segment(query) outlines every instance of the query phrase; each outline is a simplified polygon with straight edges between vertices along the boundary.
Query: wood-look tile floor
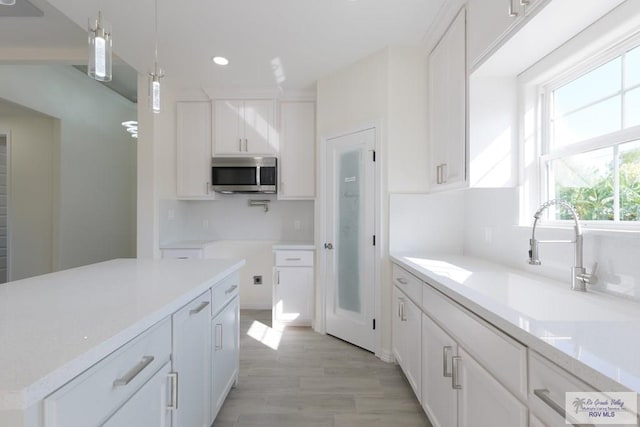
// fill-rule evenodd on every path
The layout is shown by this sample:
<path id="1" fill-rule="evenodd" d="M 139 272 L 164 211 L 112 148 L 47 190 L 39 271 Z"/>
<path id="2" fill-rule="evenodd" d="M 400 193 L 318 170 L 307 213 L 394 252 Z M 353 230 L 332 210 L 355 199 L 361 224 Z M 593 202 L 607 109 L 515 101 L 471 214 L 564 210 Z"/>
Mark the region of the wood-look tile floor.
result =
<path id="1" fill-rule="evenodd" d="M 318 334 L 307 328 L 297 328 L 289 327 L 280 333 L 271 329 L 271 312 L 264 310 L 242 310 L 241 315 L 239 384 L 229 394 L 214 423 L 214 427 L 379 427 L 432 427 L 399 367 L 393 364 L 382 362 L 372 354 L 335 338 Z"/>

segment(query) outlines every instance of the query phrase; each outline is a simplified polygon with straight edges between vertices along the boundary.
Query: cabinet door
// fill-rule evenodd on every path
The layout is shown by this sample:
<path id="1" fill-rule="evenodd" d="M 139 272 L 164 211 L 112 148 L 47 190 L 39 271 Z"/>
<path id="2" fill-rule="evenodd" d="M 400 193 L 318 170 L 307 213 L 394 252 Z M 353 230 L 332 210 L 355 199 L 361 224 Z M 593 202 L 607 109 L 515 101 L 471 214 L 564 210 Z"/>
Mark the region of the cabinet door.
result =
<path id="1" fill-rule="evenodd" d="M 494 47 L 498 45 L 512 27 L 515 26 L 524 15 L 524 9 L 519 0 L 468 0 L 467 5 L 467 50 L 470 67 L 472 69 L 481 62 Z"/>
<path id="2" fill-rule="evenodd" d="M 213 391 L 211 403 L 213 411 L 211 421 L 213 421 L 224 401 L 228 392 L 237 380 L 239 365 L 239 301 L 236 296 L 219 314 L 215 316 L 212 322 L 213 347 L 212 376 Z"/>
<path id="3" fill-rule="evenodd" d="M 455 385 L 460 385 L 458 411 L 459 427 L 527 427 L 527 408 L 496 380 L 463 349 L 459 347 L 458 352 L 459 358 L 454 357 L 452 366 Z"/>
<path id="4" fill-rule="evenodd" d="M 238 155 L 244 151 L 244 128 L 243 109 L 244 105 L 243 101 L 233 100 L 216 100 L 214 104 L 215 105 L 214 116 L 214 135 L 215 137 L 213 145 L 215 155 Z"/>
<path id="5" fill-rule="evenodd" d="M 393 297 L 392 298 L 393 303 L 392 312 L 392 352 L 397 362 L 400 366 L 404 366 L 405 342 L 405 335 L 403 329 L 403 322 L 402 322 L 404 307 L 406 300 L 401 292 L 394 286 L 392 293 Z"/>
<path id="6" fill-rule="evenodd" d="M 309 324 L 311 320 L 312 308 L 313 284 L 313 269 L 309 267 L 280 267 L 275 269 L 274 302 L 275 319 L 277 323 L 300 324 Z"/>
<path id="7" fill-rule="evenodd" d="M 421 335 L 421 310 L 411 301 L 407 299 L 405 306 L 404 315 L 403 330 L 405 345 L 404 365 L 403 369 L 408 380 L 411 385 L 418 400 L 421 400 L 421 383 L 422 379 L 421 372 L 421 358 L 422 348 L 420 339 Z"/>
<path id="8" fill-rule="evenodd" d="M 465 38 L 465 11 L 462 10 L 429 56 L 429 102 L 431 162 L 431 188 L 460 186 L 466 182 L 466 63 Z"/>
<path id="9" fill-rule="evenodd" d="M 279 176 L 278 199 L 310 199 L 315 198 L 315 102 L 281 102 L 280 107 L 280 124 L 279 157 L 278 170 Z"/>
<path id="10" fill-rule="evenodd" d="M 211 334 L 210 330 L 211 306 L 211 293 L 208 291 L 173 315 L 173 349 L 172 353 L 173 369 L 178 375 L 178 408 L 174 413 L 174 427 L 208 427 L 210 423 L 210 406 L 211 384 L 210 380 L 211 358 Z"/>
<path id="11" fill-rule="evenodd" d="M 213 194 L 210 189 L 211 176 L 211 106 L 209 102 L 177 102 L 177 193 L 179 198 L 212 198 Z"/>
<path id="12" fill-rule="evenodd" d="M 170 362 L 168 362 L 117 411 L 101 426 L 106 427 L 158 427 L 171 426 L 171 418 L 169 406 L 170 394 L 169 380 Z"/>
<path id="13" fill-rule="evenodd" d="M 274 111 L 274 102 L 270 100 L 245 100 L 243 109 L 244 143 L 244 150 L 243 154 L 262 155 L 275 155 L 278 150 L 277 134 L 275 130 Z"/>
<path id="14" fill-rule="evenodd" d="M 457 355 L 457 343 L 427 316 L 422 314 L 422 406 L 435 427 L 457 426 L 457 392 L 452 386 L 452 358 Z"/>

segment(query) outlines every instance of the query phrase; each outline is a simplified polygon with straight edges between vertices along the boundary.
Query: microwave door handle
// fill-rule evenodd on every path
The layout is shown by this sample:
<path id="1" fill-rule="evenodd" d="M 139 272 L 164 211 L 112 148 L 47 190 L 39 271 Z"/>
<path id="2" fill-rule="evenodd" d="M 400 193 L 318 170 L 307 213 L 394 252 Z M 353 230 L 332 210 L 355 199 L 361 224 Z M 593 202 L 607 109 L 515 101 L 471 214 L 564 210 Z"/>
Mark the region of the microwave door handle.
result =
<path id="1" fill-rule="evenodd" d="M 260 172 L 261 168 L 262 167 L 258 166 L 256 168 L 256 184 L 259 188 L 261 184 L 260 180 L 260 176 L 261 174 Z"/>

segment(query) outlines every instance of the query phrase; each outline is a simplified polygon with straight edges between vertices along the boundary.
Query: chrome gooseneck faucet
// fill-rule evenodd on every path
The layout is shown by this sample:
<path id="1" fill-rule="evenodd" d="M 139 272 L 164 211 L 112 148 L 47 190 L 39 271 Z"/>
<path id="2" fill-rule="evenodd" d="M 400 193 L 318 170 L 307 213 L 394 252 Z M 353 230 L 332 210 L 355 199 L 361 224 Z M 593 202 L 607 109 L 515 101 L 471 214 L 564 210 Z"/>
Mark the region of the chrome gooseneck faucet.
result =
<path id="1" fill-rule="evenodd" d="M 541 205 L 534 215 L 534 221 L 531 240 L 530 238 L 529 264 L 534 265 L 541 265 L 538 254 L 538 245 L 541 243 L 571 243 L 575 244 L 575 260 L 574 265 L 571 270 L 571 289 L 578 291 L 586 291 L 586 285 L 590 283 L 591 278 L 591 274 L 587 273 L 583 265 L 583 237 L 579 221 L 579 217 L 574 207 L 566 201 L 558 199 L 552 199 Z M 574 222 L 575 240 L 537 240 L 535 237 L 537 223 L 541 218 L 542 213 L 551 206 L 558 205 L 567 208 L 573 217 Z"/>

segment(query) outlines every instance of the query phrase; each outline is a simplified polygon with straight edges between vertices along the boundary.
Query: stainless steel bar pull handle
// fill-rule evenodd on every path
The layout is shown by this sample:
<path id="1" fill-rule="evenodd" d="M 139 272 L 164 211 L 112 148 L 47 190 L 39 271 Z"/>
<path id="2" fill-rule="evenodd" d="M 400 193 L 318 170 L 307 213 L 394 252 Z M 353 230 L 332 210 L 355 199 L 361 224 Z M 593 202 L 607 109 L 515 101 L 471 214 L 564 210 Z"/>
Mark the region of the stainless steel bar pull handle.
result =
<path id="1" fill-rule="evenodd" d="M 449 365 L 448 361 L 451 356 L 452 350 L 452 346 L 444 346 L 443 349 L 443 376 L 448 378 L 453 376 L 452 375 L 452 371 L 453 370 L 449 369 Z"/>
<path id="2" fill-rule="evenodd" d="M 301 258 L 297 257 L 298 258 L 285 258 L 286 261 L 301 261 Z"/>
<path id="3" fill-rule="evenodd" d="M 534 389 L 534 395 L 536 396 L 552 409 L 559 415 L 564 418 L 567 422 L 576 427 L 594 427 L 594 424 L 580 424 L 575 422 L 571 418 L 567 416 L 565 409 L 563 406 L 555 402 L 550 395 L 550 391 L 547 389 Z"/>
<path id="4" fill-rule="evenodd" d="M 401 304 L 401 321 L 407 321 L 405 309 L 405 301 L 402 301 Z"/>
<path id="5" fill-rule="evenodd" d="M 242 140 L 243 139 L 239 138 L 239 150 L 237 151 L 241 152 L 242 150 Z"/>
<path id="6" fill-rule="evenodd" d="M 398 278 L 396 279 L 400 284 L 405 285 L 409 284 L 408 283 L 408 281 L 406 279 L 402 278 Z"/>
<path id="7" fill-rule="evenodd" d="M 236 289 L 237 289 L 238 285 L 233 285 L 230 287 L 226 290 L 225 289 L 225 294 L 233 293 L 232 292 Z"/>
<path id="8" fill-rule="evenodd" d="M 167 375 L 171 381 L 171 399 L 167 409 L 175 410 L 179 409 L 178 408 L 178 372 L 172 372 Z"/>
<path id="9" fill-rule="evenodd" d="M 223 335 L 222 324 L 216 324 L 215 327 L 215 350 L 222 350 L 223 347 L 222 342 Z"/>
<path id="10" fill-rule="evenodd" d="M 520 5 L 524 6 L 528 6 L 530 3 L 530 1 L 528 0 L 520 0 Z"/>
<path id="11" fill-rule="evenodd" d="M 447 165 L 448 164 L 444 163 L 441 166 L 441 184 L 446 184 L 447 182 Z"/>
<path id="12" fill-rule="evenodd" d="M 245 152 L 248 152 L 248 140 L 249 139 L 245 138 Z"/>
<path id="13" fill-rule="evenodd" d="M 140 362 L 137 364 L 122 377 L 117 379 L 113 383 L 113 387 L 126 386 L 150 364 L 154 361 L 154 356 L 143 356 Z"/>
<path id="14" fill-rule="evenodd" d="M 211 303 L 209 301 L 205 301 L 201 303 L 194 309 L 190 310 L 190 315 L 194 315 L 199 313 Z"/>
<path id="15" fill-rule="evenodd" d="M 455 356 L 453 357 L 452 358 L 452 388 L 456 390 L 458 390 L 462 389 L 462 385 L 459 382 L 459 363 L 462 358 L 463 357 Z"/>
<path id="16" fill-rule="evenodd" d="M 509 5 L 508 8 L 508 16 L 511 17 L 517 17 L 518 15 L 518 13 L 514 11 L 513 4 L 513 0 L 508 0 Z"/>

